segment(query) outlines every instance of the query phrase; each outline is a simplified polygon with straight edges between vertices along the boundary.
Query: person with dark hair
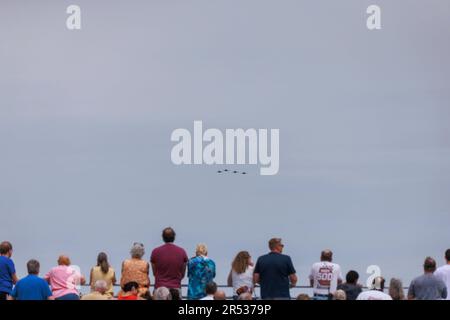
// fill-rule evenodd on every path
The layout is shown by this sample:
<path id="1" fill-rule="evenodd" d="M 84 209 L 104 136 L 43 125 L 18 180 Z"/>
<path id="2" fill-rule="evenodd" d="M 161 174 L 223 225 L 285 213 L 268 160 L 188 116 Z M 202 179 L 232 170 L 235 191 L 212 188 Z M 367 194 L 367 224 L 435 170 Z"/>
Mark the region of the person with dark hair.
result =
<path id="1" fill-rule="evenodd" d="M 169 289 L 176 289 L 181 290 L 181 280 L 185 277 L 188 258 L 186 251 L 182 248 L 174 244 L 176 234 L 174 230 L 170 227 L 163 229 L 162 238 L 165 244 L 156 248 L 152 252 L 150 262 L 151 262 L 152 270 L 155 277 L 155 289 L 161 287 L 165 287 Z"/>
<path id="2" fill-rule="evenodd" d="M 18 281 L 11 293 L 11 300 L 53 300 L 52 293 L 48 284 L 44 279 L 38 277 L 40 270 L 40 265 L 37 260 L 31 259 L 27 263 L 28 276 L 25 277 Z"/>
<path id="3" fill-rule="evenodd" d="M 172 300 L 177 301 L 182 300 L 181 293 L 180 295 L 180 290 L 178 289 L 174 289 L 173 288 L 169 289 L 169 290 L 172 297 Z"/>
<path id="4" fill-rule="evenodd" d="M 383 292 L 384 290 L 385 284 L 385 280 L 383 277 L 379 276 L 374 278 L 372 284 L 372 288 L 369 290 L 361 292 L 358 296 L 356 300 L 392 300 L 391 296 Z"/>
<path id="5" fill-rule="evenodd" d="M 445 256 L 446 264 L 438 268 L 437 269 L 434 273 L 434 274 L 446 284 L 447 294 L 447 300 L 450 300 L 450 293 L 449 295 L 450 287 L 450 249 L 446 249 Z"/>
<path id="6" fill-rule="evenodd" d="M 261 287 L 261 299 L 290 299 L 290 294 L 289 289 L 296 286 L 297 280 L 296 271 L 291 260 L 290 256 L 282 254 L 284 247 L 284 245 L 281 238 L 273 238 L 268 241 L 270 252 L 267 254 L 259 257 L 256 263 L 254 271 L 254 284 L 259 283 Z"/>
<path id="7" fill-rule="evenodd" d="M 97 257 L 97 265 L 91 269 L 90 274 L 90 285 L 92 293 L 97 291 L 95 287 L 96 282 L 100 280 L 105 281 L 107 288 L 105 294 L 111 298 L 114 296 L 114 292 L 113 287 L 116 282 L 116 278 L 114 269 L 109 265 L 107 254 L 103 252 L 100 252 Z"/>
<path id="8" fill-rule="evenodd" d="M 11 243 L 6 241 L 0 243 L 0 300 L 7 300 L 8 296 L 11 292 L 13 285 L 17 283 L 18 279 L 16 275 L 15 266 L 13 261 L 11 258 L 13 250 Z"/>
<path id="9" fill-rule="evenodd" d="M 332 294 L 337 290 L 337 285 L 342 282 L 342 278 L 341 269 L 339 265 L 332 262 L 333 258 L 333 254 L 331 250 L 323 250 L 321 253 L 320 262 L 314 263 L 311 268 L 311 271 L 309 277 L 311 287 L 313 287 L 313 300 L 327 300 L 332 298 Z"/>
<path id="10" fill-rule="evenodd" d="M 205 294 L 207 295 L 200 299 L 201 300 L 214 300 L 214 295 L 216 294 L 217 290 L 217 284 L 214 281 L 208 282 L 205 287 Z"/>
<path id="11" fill-rule="evenodd" d="M 139 297 L 139 284 L 134 281 L 130 281 L 132 282 L 128 282 L 122 286 L 122 291 L 123 292 L 119 293 L 118 300 L 141 300 Z"/>
<path id="12" fill-rule="evenodd" d="M 427 257 L 424 262 L 423 269 L 424 267 L 424 274 L 414 279 L 411 283 L 409 287 L 408 294 L 408 299 L 413 300 L 413 299 L 420 300 L 439 300 L 447 298 L 447 290 L 446 285 L 443 280 L 442 280 L 433 273 L 436 271 L 436 263 L 434 259 L 430 257 Z"/>
<path id="13" fill-rule="evenodd" d="M 69 257 L 65 255 L 61 255 L 58 259 L 58 266 L 52 268 L 43 278 L 50 284 L 52 291 L 55 300 L 79 300 L 79 293 L 76 286 L 85 284 L 85 279 L 83 275 L 75 268 L 71 267 L 71 262 Z"/>
<path id="14" fill-rule="evenodd" d="M 350 270 L 346 275 L 346 282 L 338 285 L 336 289 L 343 290 L 346 294 L 346 299 L 349 300 L 355 300 L 362 291 L 362 287 L 358 282 L 359 276 L 358 272 L 354 271 L 355 270 Z"/>

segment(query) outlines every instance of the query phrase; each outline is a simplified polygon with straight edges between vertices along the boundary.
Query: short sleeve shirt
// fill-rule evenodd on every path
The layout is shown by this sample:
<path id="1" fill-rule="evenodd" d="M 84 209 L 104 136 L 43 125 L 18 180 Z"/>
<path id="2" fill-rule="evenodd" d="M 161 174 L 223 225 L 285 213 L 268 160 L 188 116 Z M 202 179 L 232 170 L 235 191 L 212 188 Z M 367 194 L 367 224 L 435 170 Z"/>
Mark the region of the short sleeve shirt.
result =
<path id="1" fill-rule="evenodd" d="M 13 286 L 12 278 L 13 276 L 16 272 L 15 267 L 13 261 L 9 258 L 5 256 L 0 256 L 0 292 L 10 294 Z"/>
<path id="2" fill-rule="evenodd" d="M 260 275 L 261 297 L 263 299 L 290 299 L 289 285 L 290 287 L 289 276 L 296 273 L 294 266 L 290 257 L 279 253 L 272 252 L 258 258 L 254 271 L 255 273 Z"/>
<path id="3" fill-rule="evenodd" d="M 19 300 L 47 300 L 52 294 L 52 293 L 48 284 L 45 280 L 35 275 L 29 275 L 22 279 L 19 280 L 12 291 L 11 295 L 14 299 Z"/>

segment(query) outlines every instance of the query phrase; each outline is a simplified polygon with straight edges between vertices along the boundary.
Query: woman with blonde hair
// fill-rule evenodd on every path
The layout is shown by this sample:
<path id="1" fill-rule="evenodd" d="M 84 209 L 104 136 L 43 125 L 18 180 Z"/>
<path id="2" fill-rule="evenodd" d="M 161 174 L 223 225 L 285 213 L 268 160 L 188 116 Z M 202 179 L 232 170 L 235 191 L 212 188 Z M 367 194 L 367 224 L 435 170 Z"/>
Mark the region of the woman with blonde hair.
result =
<path id="1" fill-rule="evenodd" d="M 58 266 L 53 268 L 44 276 L 44 280 L 46 280 L 50 285 L 52 292 L 53 297 L 57 300 L 79 300 L 79 293 L 77 289 L 77 286 L 85 284 L 85 278 L 80 273 L 80 272 L 71 266 L 71 262 L 69 257 L 65 255 L 61 255 L 58 259 Z"/>
<path id="2" fill-rule="evenodd" d="M 208 252 L 206 244 L 198 244 L 196 247 L 196 256 L 190 259 L 188 263 L 188 276 L 189 280 L 188 289 L 188 300 L 197 300 L 202 298 L 206 296 L 205 288 L 208 283 L 212 282 L 216 274 L 216 269 L 214 261 L 207 257 Z"/>
<path id="3" fill-rule="evenodd" d="M 246 251 L 240 251 L 235 257 L 232 263 L 231 270 L 228 277 L 228 286 L 233 287 L 233 299 L 237 300 L 240 295 L 244 293 L 253 293 L 254 284 L 253 283 L 253 277 L 254 265 L 251 258 L 250 254 Z"/>
<path id="4" fill-rule="evenodd" d="M 392 299 L 393 300 L 405 300 L 405 296 L 402 283 L 400 279 L 395 278 L 391 278 L 389 288 L 389 292 L 388 292 Z"/>
<path id="5" fill-rule="evenodd" d="M 145 253 L 144 245 L 141 243 L 134 243 L 130 251 L 131 259 L 125 260 L 122 264 L 122 269 L 120 285 L 121 285 L 122 289 L 127 283 L 134 282 L 138 283 L 139 287 L 139 294 L 144 295 L 148 290 L 150 286 L 150 282 L 149 273 L 150 267 L 149 262 L 142 259 Z"/>
<path id="6" fill-rule="evenodd" d="M 109 265 L 107 254 L 103 252 L 99 252 L 97 259 L 97 265 L 91 269 L 90 274 L 90 280 L 91 292 L 95 292 L 95 283 L 100 280 L 105 282 L 107 287 L 105 293 L 108 297 L 112 298 L 114 294 L 113 287 L 116 282 L 116 278 L 114 269 Z"/>

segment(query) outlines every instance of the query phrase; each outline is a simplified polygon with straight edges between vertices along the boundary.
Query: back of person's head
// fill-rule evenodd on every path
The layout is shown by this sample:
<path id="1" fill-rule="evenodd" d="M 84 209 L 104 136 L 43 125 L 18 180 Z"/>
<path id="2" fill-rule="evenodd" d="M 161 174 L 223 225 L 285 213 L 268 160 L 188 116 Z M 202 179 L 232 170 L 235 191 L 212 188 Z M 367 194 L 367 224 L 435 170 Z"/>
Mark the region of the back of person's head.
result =
<path id="1" fill-rule="evenodd" d="M 172 300 L 172 298 L 170 290 L 166 287 L 159 287 L 154 291 L 153 298 L 155 300 Z"/>
<path id="2" fill-rule="evenodd" d="M 178 289 L 173 288 L 169 289 L 169 290 L 172 297 L 172 300 L 177 301 L 182 300 L 180 293 L 180 290 Z"/>
<path id="3" fill-rule="evenodd" d="M 71 265 L 71 261 L 69 257 L 66 255 L 61 255 L 59 256 L 57 261 L 58 265 L 63 266 L 69 266 Z"/>
<path id="4" fill-rule="evenodd" d="M 374 290 L 383 291 L 385 286 L 385 279 L 383 277 L 379 276 L 375 278 L 374 279 L 372 283 L 372 290 Z"/>
<path id="5" fill-rule="evenodd" d="M 424 266 L 423 264 L 424 270 L 426 272 L 431 272 L 431 273 L 435 271 L 436 269 L 436 261 L 431 257 L 427 257 L 424 262 Z"/>
<path id="6" fill-rule="evenodd" d="M 404 300 L 405 298 L 403 287 L 401 280 L 396 278 L 391 278 L 389 286 L 389 294 L 393 300 Z"/>
<path id="7" fill-rule="evenodd" d="M 336 290 L 333 294 L 333 300 L 347 300 L 346 293 L 344 290 L 338 289 L 340 290 Z"/>
<path id="8" fill-rule="evenodd" d="M 333 254 L 331 250 L 327 249 L 328 250 L 323 250 L 321 253 L 321 261 L 333 262 L 332 261 Z"/>
<path id="9" fill-rule="evenodd" d="M 298 295 L 296 299 L 297 300 L 310 300 L 310 298 L 308 294 L 302 293 Z"/>
<path id="10" fill-rule="evenodd" d="M 206 244 L 202 243 L 198 244 L 197 243 L 196 250 L 196 256 L 207 256 L 208 252 L 208 250 Z"/>
<path id="11" fill-rule="evenodd" d="M 40 271 L 40 265 L 39 261 L 35 260 L 36 259 L 32 259 L 27 262 L 27 268 L 28 274 L 33 275 L 38 275 Z"/>
<path id="12" fill-rule="evenodd" d="M 232 263 L 232 270 L 236 272 L 237 274 L 241 274 L 245 272 L 250 264 L 251 258 L 250 254 L 246 251 L 240 251 L 235 257 Z"/>
<path id="13" fill-rule="evenodd" d="M 139 284 L 136 282 L 134 280 L 123 285 L 122 290 L 127 293 L 132 292 L 137 292 L 139 288 Z"/>
<path id="14" fill-rule="evenodd" d="M 94 285 L 95 292 L 96 291 L 100 293 L 103 294 L 107 291 L 108 287 L 107 282 L 104 280 L 97 280 Z"/>
<path id="15" fill-rule="evenodd" d="M 450 263 L 450 249 L 447 249 L 445 253 L 445 257 L 448 263 L 449 261 Z"/>
<path id="16" fill-rule="evenodd" d="M 225 292 L 221 290 L 217 290 L 214 295 L 214 300 L 226 300 L 226 296 Z"/>
<path id="17" fill-rule="evenodd" d="M 108 258 L 106 253 L 102 252 L 101 251 L 98 255 L 97 260 L 97 266 L 99 266 L 101 270 L 104 274 L 107 274 L 109 270 L 110 266 L 108 262 Z"/>
<path id="18" fill-rule="evenodd" d="M 238 300 L 253 300 L 253 298 L 251 294 L 252 293 L 246 292 L 243 293 L 238 296 Z"/>
<path id="19" fill-rule="evenodd" d="M 350 284 L 357 284 L 359 277 L 359 276 L 358 272 L 354 271 L 355 270 L 350 270 L 346 275 L 346 282 Z"/>
<path id="20" fill-rule="evenodd" d="M 176 233 L 175 232 L 171 227 L 168 227 L 164 229 L 162 233 L 162 238 L 165 243 L 173 243 L 175 240 Z"/>
<path id="21" fill-rule="evenodd" d="M 144 256 L 145 252 L 145 249 L 143 244 L 141 243 L 135 242 L 130 250 L 130 254 L 132 258 L 136 259 L 140 259 Z"/>
<path id="22" fill-rule="evenodd" d="M 212 282 L 207 283 L 205 287 L 205 293 L 208 295 L 214 295 L 216 293 L 217 289 L 217 285 L 214 281 L 210 281 Z"/>
<path id="23" fill-rule="evenodd" d="M 271 238 L 268 243 L 269 249 L 272 251 L 276 250 L 280 251 L 283 247 L 282 240 L 281 238 Z"/>
<path id="24" fill-rule="evenodd" d="M 11 243 L 8 241 L 4 241 L 0 243 L 0 254 L 2 255 L 6 255 L 11 252 L 13 248 Z"/>

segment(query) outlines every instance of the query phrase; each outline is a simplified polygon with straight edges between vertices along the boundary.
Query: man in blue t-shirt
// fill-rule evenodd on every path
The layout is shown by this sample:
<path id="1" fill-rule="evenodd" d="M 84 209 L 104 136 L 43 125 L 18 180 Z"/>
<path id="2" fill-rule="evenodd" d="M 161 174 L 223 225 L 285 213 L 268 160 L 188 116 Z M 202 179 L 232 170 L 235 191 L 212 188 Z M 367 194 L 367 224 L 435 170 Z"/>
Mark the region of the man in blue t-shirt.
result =
<path id="1" fill-rule="evenodd" d="M 274 238 L 269 241 L 269 248 L 271 252 L 258 258 L 254 271 L 254 282 L 260 284 L 261 288 L 261 299 L 290 299 L 290 294 L 289 289 L 297 284 L 297 280 L 296 271 L 290 257 L 282 254 L 283 248 L 284 246 L 280 238 Z"/>
<path id="2" fill-rule="evenodd" d="M 10 242 L 6 241 L 0 243 L 0 300 L 6 300 L 8 296 L 11 292 L 13 285 L 18 281 L 16 274 L 14 263 L 11 259 L 12 253 L 12 246 Z"/>
<path id="3" fill-rule="evenodd" d="M 47 282 L 43 279 L 38 277 L 40 269 L 40 264 L 37 260 L 31 259 L 27 264 L 28 276 L 18 281 L 11 293 L 11 298 L 17 300 L 45 300 L 52 299 L 52 293 Z"/>

